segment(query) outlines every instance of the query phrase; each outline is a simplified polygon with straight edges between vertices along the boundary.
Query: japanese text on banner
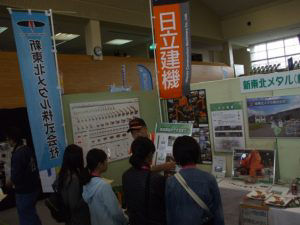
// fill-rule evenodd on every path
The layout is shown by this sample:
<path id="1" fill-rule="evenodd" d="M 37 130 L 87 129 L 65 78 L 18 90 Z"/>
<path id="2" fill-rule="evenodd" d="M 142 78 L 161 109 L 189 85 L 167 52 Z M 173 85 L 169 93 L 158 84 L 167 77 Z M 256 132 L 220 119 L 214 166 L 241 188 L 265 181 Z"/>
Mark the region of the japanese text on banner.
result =
<path id="1" fill-rule="evenodd" d="M 154 6 L 154 25 L 155 29 L 156 51 L 157 72 L 159 84 L 160 96 L 163 98 L 174 98 L 182 96 L 183 78 L 183 61 L 184 57 L 182 44 L 182 27 L 180 14 L 181 4 L 170 4 L 166 5 Z"/>
<path id="2" fill-rule="evenodd" d="M 46 80 L 42 77 L 45 73 L 45 67 L 43 57 L 42 49 L 42 45 L 40 40 L 31 40 L 30 38 L 29 42 L 31 55 L 32 57 L 32 62 L 34 71 L 34 75 L 36 76 L 39 88 L 38 91 L 40 97 L 40 106 L 42 114 L 41 116 L 43 122 L 44 132 L 47 138 L 47 144 L 49 148 L 50 158 L 54 159 L 58 158 L 59 154 L 59 149 L 57 143 L 57 138 L 54 121 L 53 120 L 53 114 L 51 108 L 52 108 L 48 97 L 48 89 Z"/>
<path id="3" fill-rule="evenodd" d="M 240 78 L 241 93 L 245 93 L 263 91 L 281 89 L 291 88 L 295 88 L 300 87 L 300 71 L 295 70 L 297 71 L 292 71 L 277 73 L 266 75 L 262 75 L 248 76 Z"/>

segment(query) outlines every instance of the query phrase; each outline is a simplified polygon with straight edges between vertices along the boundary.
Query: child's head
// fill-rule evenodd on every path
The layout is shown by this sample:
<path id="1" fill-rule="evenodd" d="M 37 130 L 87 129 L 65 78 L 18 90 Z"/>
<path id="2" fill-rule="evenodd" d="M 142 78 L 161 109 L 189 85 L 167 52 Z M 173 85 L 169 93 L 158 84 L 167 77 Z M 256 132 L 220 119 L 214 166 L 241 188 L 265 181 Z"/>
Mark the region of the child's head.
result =
<path id="1" fill-rule="evenodd" d="M 107 169 L 107 155 L 103 150 L 94 148 L 95 149 L 92 149 L 88 152 L 86 157 L 87 167 L 91 172 L 95 171 L 100 172 L 105 172 Z"/>

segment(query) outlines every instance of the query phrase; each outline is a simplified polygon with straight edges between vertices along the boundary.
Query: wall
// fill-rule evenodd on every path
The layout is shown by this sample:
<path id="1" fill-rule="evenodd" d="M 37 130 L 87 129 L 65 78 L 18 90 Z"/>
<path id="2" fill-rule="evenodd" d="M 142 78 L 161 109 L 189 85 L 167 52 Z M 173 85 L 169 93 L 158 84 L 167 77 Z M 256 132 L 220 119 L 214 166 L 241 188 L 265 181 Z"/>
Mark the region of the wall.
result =
<path id="1" fill-rule="evenodd" d="M 202 49 L 194 49 L 193 51 L 192 49 L 192 54 L 201 54 L 202 56 L 203 63 L 204 62 L 212 62 L 211 58 L 210 57 L 210 52 L 208 50 Z"/>
<path id="2" fill-rule="evenodd" d="M 223 53 L 223 51 L 210 51 L 210 57 L 212 62 L 221 63 L 225 63 L 224 51 Z"/>
<path id="3" fill-rule="evenodd" d="M 160 121 L 158 101 L 157 95 L 155 91 L 150 92 L 141 92 L 119 93 L 114 93 L 114 94 L 106 92 L 106 93 L 83 94 L 63 95 L 63 105 L 66 131 L 68 143 L 69 144 L 73 143 L 73 136 L 71 120 L 69 104 L 73 103 L 86 102 L 99 101 L 103 101 L 117 99 L 139 98 L 140 115 L 145 121 L 147 125 L 150 132 L 154 130 L 156 122 Z M 114 180 L 113 185 L 121 185 L 121 177 L 124 171 L 130 167 L 128 159 L 124 159 L 110 163 L 108 170 L 103 176 Z"/>
<path id="4" fill-rule="evenodd" d="M 239 78 L 235 79 L 231 79 L 220 81 L 206 82 L 191 85 L 193 90 L 200 89 L 206 89 L 209 119 L 211 125 L 210 107 L 208 106 L 213 103 L 218 103 L 236 101 L 243 101 L 244 109 L 245 130 L 246 140 L 246 147 L 249 148 L 275 149 L 275 139 L 250 139 L 248 130 L 247 115 L 246 98 L 264 97 L 288 95 L 300 95 L 300 88 L 294 89 L 278 90 L 274 91 L 260 92 L 245 94 L 240 94 L 240 83 Z M 280 178 L 286 180 L 300 176 L 300 138 L 295 139 L 289 138 L 288 139 L 278 138 L 279 160 Z M 226 176 L 231 176 L 232 166 L 232 154 L 224 153 L 213 153 L 216 155 L 221 155 L 226 157 L 227 163 L 227 169 Z M 203 165 L 199 167 L 207 171 L 211 171 L 211 166 Z M 212 135 L 212 126 L 210 126 L 210 132 Z M 212 143 L 212 149 L 214 149 L 213 142 Z"/>
<path id="5" fill-rule="evenodd" d="M 220 19 L 211 9 L 204 5 L 201 1 L 197 0 L 191 0 L 190 3 L 190 9 L 191 31 L 191 35 L 200 37 L 213 38 L 211 39 L 223 40 L 222 32 L 222 28 Z"/>
<path id="6" fill-rule="evenodd" d="M 132 87 L 132 90 L 136 91 L 140 90 L 138 74 L 136 68 L 137 64 L 143 64 L 151 71 L 153 78 L 153 84 L 156 85 L 156 80 L 154 70 L 154 63 L 153 59 L 139 58 L 133 58 L 105 56 L 103 61 L 96 61 L 92 60 L 92 57 L 84 55 L 58 55 L 58 59 L 59 69 L 63 77 L 63 83 L 65 94 L 103 92 L 108 91 L 110 84 L 122 85 L 121 76 L 121 67 L 124 63 L 126 65 L 127 85 Z M 17 56 L 15 52 L 0 52 L 0 108 L 12 108 L 25 106 L 25 103 L 20 75 Z M 223 64 L 219 64 L 195 63 L 192 68 L 192 82 L 197 82 L 209 80 L 223 79 L 224 70 L 231 77 L 233 77 L 233 72 L 231 68 Z"/>
<path id="7" fill-rule="evenodd" d="M 121 49 L 122 52 L 126 52 L 128 54 L 126 55 L 137 57 L 149 58 L 149 53 L 148 55 L 149 47 L 150 44 L 146 43 L 142 43 L 144 44 L 139 44 L 133 47 L 132 47 Z"/>
<path id="8" fill-rule="evenodd" d="M 239 14 L 230 16 L 222 19 L 222 25 L 223 35 L 225 39 L 247 35 L 269 30 L 285 27 L 292 25 L 299 24 L 300 22 L 300 16 L 299 11 L 300 5 L 300 1 L 296 0 L 292 0 L 290 1 L 277 1 L 272 4 L 263 6 L 245 11 L 240 12 Z M 247 21 L 251 21 L 252 25 L 247 27 Z"/>
<path id="9" fill-rule="evenodd" d="M 251 65 L 250 58 L 250 54 L 247 50 L 247 48 L 240 48 L 242 49 L 237 49 L 233 50 L 234 62 L 236 64 L 240 64 L 244 65 L 245 73 L 246 74 L 250 74 Z"/>
<path id="10" fill-rule="evenodd" d="M 48 9 L 50 8 L 60 14 L 97 20 L 144 27 L 151 27 L 149 4 L 149 1 L 141 0 L 126 0 L 128 1 L 120 0 L 87 0 L 83 1 L 73 0 L 54 0 L 50 1 L 40 0 L 26 0 L 22 1 L 14 0 L 2 0 L 0 4 L 12 7 L 20 8 L 43 9 Z M 191 17 L 192 35 L 202 37 L 207 37 L 215 39 L 222 39 L 221 28 L 221 24 L 219 19 L 216 14 L 198 0 L 191 0 Z"/>

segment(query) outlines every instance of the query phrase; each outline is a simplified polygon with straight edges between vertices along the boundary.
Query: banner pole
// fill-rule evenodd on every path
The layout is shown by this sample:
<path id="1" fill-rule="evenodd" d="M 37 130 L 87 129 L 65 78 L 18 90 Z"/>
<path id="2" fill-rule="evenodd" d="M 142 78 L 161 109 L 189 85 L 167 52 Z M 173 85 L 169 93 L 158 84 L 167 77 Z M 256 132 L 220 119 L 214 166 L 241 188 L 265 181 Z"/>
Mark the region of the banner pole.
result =
<path id="1" fill-rule="evenodd" d="M 56 73 L 57 77 L 58 85 L 57 89 L 59 90 L 60 101 L 61 105 L 62 117 L 63 124 L 62 125 L 64 130 L 65 142 L 67 147 L 68 144 L 66 134 L 65 125 L 64 112 L 62 98 L 62 89 L 60 79 L 58 64 L 57 56 L 57 52 L 54 33 L 54 26 L 53 22 L 52 9 L 49 9 L 49 13 L 51 25 L 51 31 L 52 35 L 51 35 L 53 47 L 53 50 L 55 59 L 56 69 Z"/>
<path id="2" fill-rule="evenodd" d="M 153 19 L 152 8 L 152 0 L 149 0 L 150 12 L 150 16 L 152 32 L 152 38 L 154 45 L 154 57 L 155 69 L 156 83 L 158 98 L 159 105 L 160 121 L 160 122 L 164 121 L 162 119 L 162 111 L 161 100 L 159 92 L 159 87 L 157 67 L 156 58 L 156 46 L 154 34 L 153 20 L 154 18 Z"/>

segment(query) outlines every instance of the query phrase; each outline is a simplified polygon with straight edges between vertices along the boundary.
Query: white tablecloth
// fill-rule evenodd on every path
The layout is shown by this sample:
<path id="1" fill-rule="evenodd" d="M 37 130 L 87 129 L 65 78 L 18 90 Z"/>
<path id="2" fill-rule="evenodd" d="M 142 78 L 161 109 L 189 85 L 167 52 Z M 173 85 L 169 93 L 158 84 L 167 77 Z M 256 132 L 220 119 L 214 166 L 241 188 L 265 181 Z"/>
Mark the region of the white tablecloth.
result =
<path id="1" fill-rule="evenodd" d="M 268 218 L 269 224 L 270 225 L 300 225 L 300 208 L 292 208 L 284 209 L 271 207 L 269 210 Z"/>
<path id="2" fill-rule="evenodd" d="M 220 189 L 223 206 L 224 215 L 225 219 L 225 225 L 239 225 L 239 207 L 242 200 L 245 195 L 255 188 L 255 185 L 245 185 L 243 182 L 233 181 L 229 179 L 225 179 L 218 184 Z M 300 208 L 290 208 L 286 209 L 273 207 L 270 207 L 268 217 L 269 225 L 300 225 Z"/>

